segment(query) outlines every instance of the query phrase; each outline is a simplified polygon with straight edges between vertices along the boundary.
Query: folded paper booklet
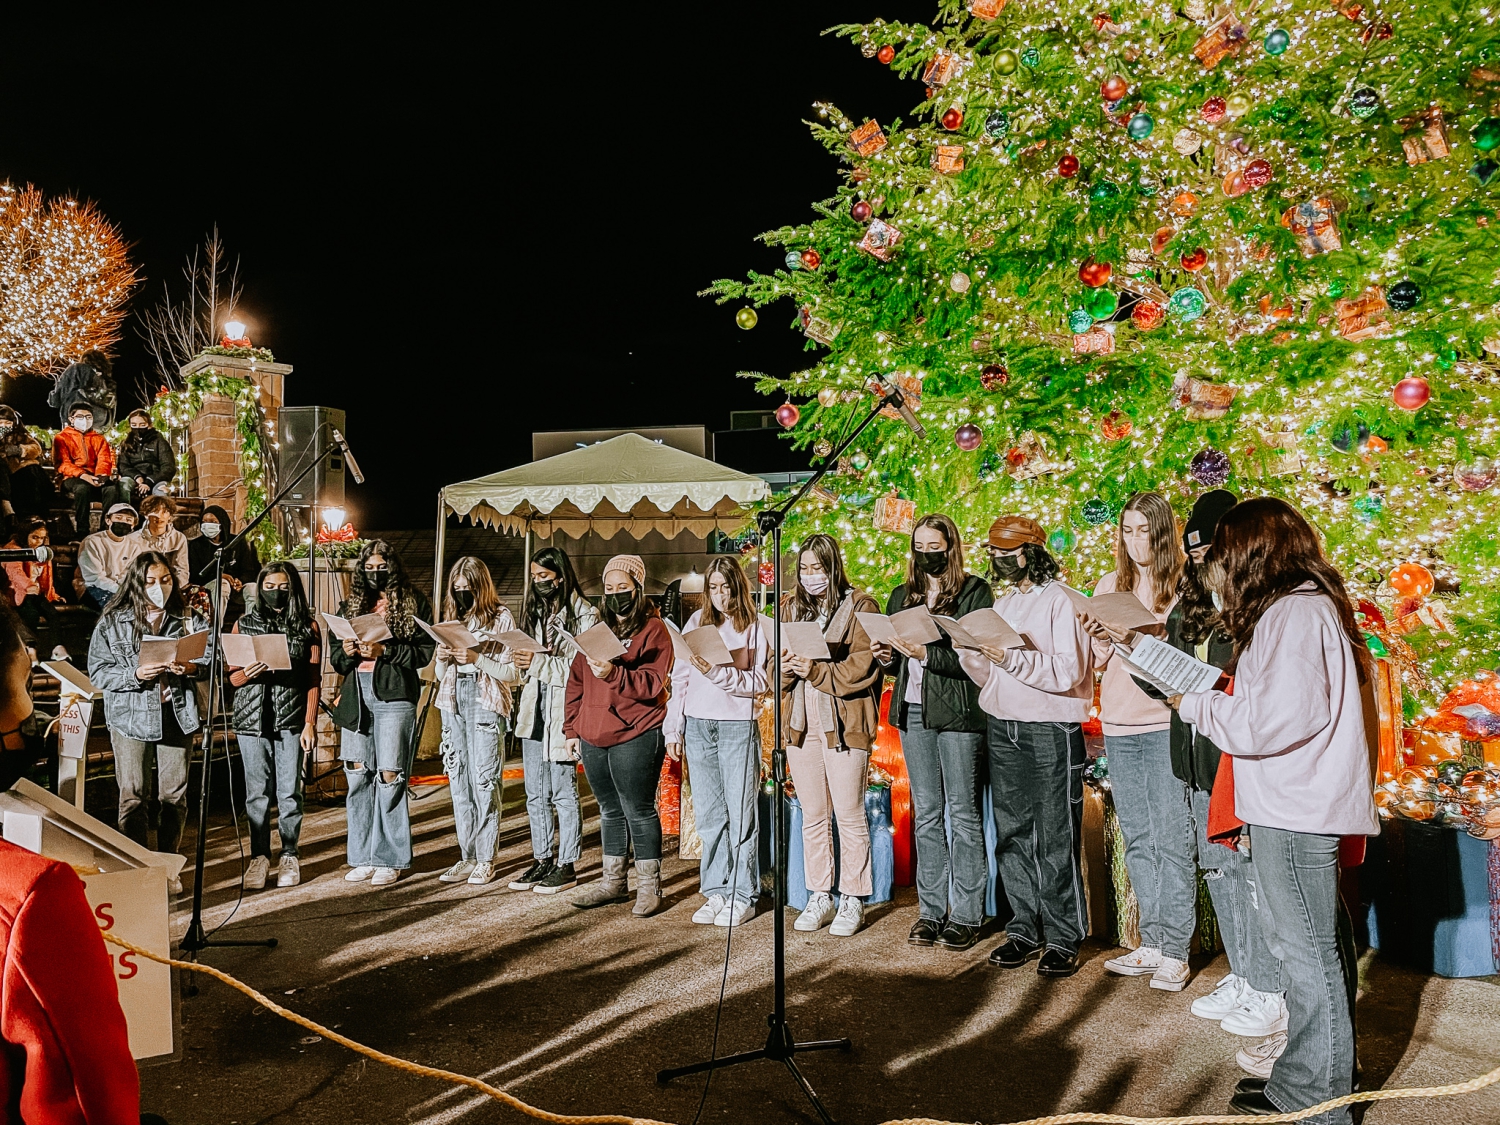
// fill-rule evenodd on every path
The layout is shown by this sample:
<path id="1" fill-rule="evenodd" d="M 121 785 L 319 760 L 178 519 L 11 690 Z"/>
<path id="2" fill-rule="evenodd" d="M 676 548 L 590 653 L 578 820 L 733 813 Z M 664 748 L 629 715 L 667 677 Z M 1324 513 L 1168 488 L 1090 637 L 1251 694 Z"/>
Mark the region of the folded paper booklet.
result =
<path id="1" fill-rule="evenodd" d="M 384 617 L 378 614 L 366 614 L 351 620 L 338 616 L 322 613 L 323 618 L 331 634 L 338 639 L 363 643 L 374 643 L 389 640 L 392 636 Z"/>
<path id="2" fill-rule="evenodd" d="M 440 622 L 434 625 L 417 618 L 417 623 L 441 645 L 454 650 L 464 650 L 480 648 L 482 644 L 467 628 L 461 621 Z"/>
<path id="3" fill-rule="evenodd" d="M 495 635 L 495 640 L 513 652 L 547 653 L 549 649 L 525 633 L 518 630 L 508 630 Z"/>
<path id="4" fill-rule="evenodd" d="M 1000 649 L 1025 647 L 1026 641 L 1011 628 L 1005 620 L 991 608 L 972 611 L 960 619 L 934 614 L 933 619 L 946 631 L 956 648 L 978 650 L 981 646 Z"/>
<path id="5" fill-rule="evenodd" d="M 1138 630 L 1161 626 L 1160 620 L 1131 592 L 1115 592 L 1089 597 L 1067 586 L 1061 586 L 1078 613 L 1087 613 L 1106 624 L 1125 629 Z"/>
<path id="6" fill-rule="evenodd" d="M 206 651 L 210 631 L 205 630 L 175 638 L 147 636 L 142 639 L 137 666 L 156 664 L 185 664 L 203 657 Z"/>
<path id="7" fill-rule="evenodd" d="M 674 662 L 691 663 L 694 652 L 679 629 L 668 620 L 666 623 L 673 646 L 674 654 Z"/>
<path id="8" fill-rule="evenodd" d="M 940 640 L 941 634 L 926 607 L 920 605 L 889 616 L 877 613 L 860 612 L 855 614 L 873 644 L 890 644 L 894 638 L 909 646 L 920 646 Z"/>
<path id="9" fill-rule="evenodd" d="M 606 625 L 601 622 L 573 637 L 570 638 L 585 656 L 597 663 L 607 663 L 625 654 L 626 648 Z M 569 636 L 564 631 L 563 636 Z"/>
<path id="10" fill-rule="evenodd" d="M 88 678 L 83 671 L 65 660 L 39 662 L 40 666 L 60 682 L 60 695 L 95 699 L 102 698 L 102 693 Z"/>
<path id="11" fill-rule="evenodd" d="M 783 646 L 794 655 L 813 660 L 831 660 L 832 656 L 821 628 L 816 622 L 810 621 L 783 622 L 781 627 Z"/>
<path id="12" fill-rule="evenodd" d="M 243 668 L 256 663 L 264 663 L 269 670 L 289 670 L 291 665 L 286 635 L 282 634 L 269 634 L 253 636 L 236 633 L 225 633 L 223 637 L 223 649 L 226 662 L 229 666 Z"/>
<path id="13" fill-rule="evenodd" d="M 735 658 L 725 644 L 718 628 L 711 626 L 701 626 L 684 634 L 685 641 L 693 653 L 711 665 L 730 665 L 735 663 Z"/>
<path id="14" fill-rule="evenodd" d="M 1222 670 L 1151 636 L 1145 635 L 1129 650 L 1118 644 L 1114 646 L 1115 658 L 1121 660 L 1127 671 L 1169 696 L 1205 691 L 1212 688 L 1222 674 Z"/>

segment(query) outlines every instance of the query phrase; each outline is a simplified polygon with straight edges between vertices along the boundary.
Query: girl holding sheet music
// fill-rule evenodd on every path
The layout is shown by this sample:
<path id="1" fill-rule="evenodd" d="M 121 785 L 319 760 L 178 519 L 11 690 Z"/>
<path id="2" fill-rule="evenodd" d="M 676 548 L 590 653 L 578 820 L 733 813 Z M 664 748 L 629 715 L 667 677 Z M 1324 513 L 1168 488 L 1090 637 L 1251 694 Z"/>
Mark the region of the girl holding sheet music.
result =
<path id="1" fill-rule="evenodd" d="M 88 676 L 103 691 L 106 722 L 110 732 L 119 792 L 118 825 L 121 832 L 146 847 L 153 791 L 149 778 L 154 758 L 157 776 L 154 796 L 160 801 L 156 850 L 170 853 L 178 848 L 187 814 L 188 754 L 191 737 L 200 724 L 192 681 L 201 675 L 203 665 L 177 662 L 141 662 L 142 640 L 147 637 L 180 638 L 202 629 L 204 624 L 189 617 L 169 559 L 156 551 L 144 551 L 130 562 L 91 637 Z M 181 892 L 181 883 L 174 879 L 173 893 Z"/>
<path id="2" fill-rule="evenodd" d="M 419 671 L 433 659 L 436 644 L 417 621 L 431 615 L 426 598 L 413 589 L 397 556 L 385 540 L 371 540 L 356 557 L 350 593 L 338 612 L 345 620 L 371 614 L 383 618 L 390 636 L 378 641 L 343 640 L 331 648 L 330 662 L 345 677 L 332 716 L 344 730 L 340 752 L 348 784 L 346 808 L 349 871 L 344 878 L 352 883 L 369 879 L 376 887 L 394 883 L 413 860 L 406 782 L 414 753 L 415 709 L 421 690 Z"/>
<path id="3" fill-rule="evenodd" d="M 1196 925 L 1197 875 L 1192 813 L 1172 768 L 1170 709 L 1141 689 L 1114 652 L 1114 644 L 1130 642 L 1133 631 L 1080 610 L 1080 618 L 1093 641 L 1094 666 L 1103 668 L 1100 707 L 1112 791 L 1125 843 L 1125 863 L 1139 902 L 1141 947 L 1103 963 L 1109 972 L 1129 976 L 1149 976 L 1152 989 L 1180 992 L 1190 978 L 1187 953 Z M 1116 567 L 1096 584 L 1094 596 L 1131 592 L 1162 626 L 1175 606 L 1184 561 L 1175 517 L 1166 498 L 1156 491 L 1133 494 L 1120 514 L 1116 543 Z"/>
<path id="4" fill-rule="evenodd" d="M 782 656 L 782 716 L 787 759 L 803 815 L 804 872 L 810 900 L 793 928 L 807 933 L 829 925 L 832 936 L 853 936 L 862 927 L 864 899 L 872 892 L 871 852 L 865 804 L 869 758 L 878 725 L 878 708 L 884 674 L 856 614 L 879 612 L 874 599 L 848 582 L 837 541 L 825 534 L 814 534 L 805 541 L 798 557 L 798 581 L 779 607 L 783 621 L 816 623 L 828 655 L 821 659 L 799 653 L 791 642 Z M 833 899 L 833 819 L 839 830 L 840 862 L 837 907 Z"/>
<path id="5" fill-rule="evenodd" d="M 755 709 L 756 697 L 768 689 L 766 666 L 769 645 L 745 573 L 734 557 L 720 556 L 713 559 L 706 573 L 707 604 L 688 619 L 683 631 L 685 639 L 701 629 L 716 629 L 730 663 L 713 664 L 700 655 L 675 660 L 672 672 L 672 689 L 664 729 L 668 753 L 675 759 L 686 753 L 697 829 L 702 841 L 700 892 L 707 901 L 691 918 L 696 924 L 738 926 L 752 913 L 759 892 L 757 803 L 759 790 L 760 738 Z"/>
<path id="6" fill-rule="evenodd" d="M 234 622 L 232 635 L 283 637 L 289 668 L 271 668 L 265 659 L 238 664 L 231 651 L 234 641 L 224 643 L 230 683 L 236 689 L 233 698 L 234 725 L 245 773 L 246 791 L 245 806 L 249 825 L 252 857 L 243 882 L 247 890 L 263 889 L 268 878 L 271 855 L 270 806 L 275 799 L 281 848 L 277 877 L 278 888 L 300 884 L 299 839 L 303 813 L 303 759 L 315 749 L 321 663 L 320 632 L 310 613 L 300 575 L 289 562 L 272 562 L 259 571 L 255 604 Z"/>
<path id="7" fill-rule="evenodd" d="M 984 916 L 987 867 L 980 804 L 980 765 L 986 721 L 978 702 L 978 689 L 962 668 L 952 642 L 945 636 L 922 645 L 905 644 L 899 637 L 873 647 L 877 658 L 895 675 L 888 720 L 901 732 L 903 752 L 910 778 L 915 836 L 919 917 L 908 935 L 909 944 L 963 951 L 975 945 Z M 888 616 L 923 605 L 931 613 L 957 618 L 994 604 L 988 582 L 966 572 L 959 530 L 947 514 L 923 516 L 914 526 L 905 582 L 894 589 L 887 603 Z"/>
<path id="8" fill-rule="evenodd" d="M 494 881 L 499 822 L 498 794 L 502 783 L 501 731 L 512 710 L 511 686 L 521 675 L 495 635 L 514 629 L 513 617 L 497 596 L 488 566 L 475 557 L 457 559 L 449 573 L 442 614 L 446 622 L 461 622 L 478 643 L 477 647 L 453 647 L 440 643 L 437 649 L 438 707 L 442 715 L 444 764 L 449 781 L 461 858 L 438 878 L 443 882 L 484 885 Z"/>

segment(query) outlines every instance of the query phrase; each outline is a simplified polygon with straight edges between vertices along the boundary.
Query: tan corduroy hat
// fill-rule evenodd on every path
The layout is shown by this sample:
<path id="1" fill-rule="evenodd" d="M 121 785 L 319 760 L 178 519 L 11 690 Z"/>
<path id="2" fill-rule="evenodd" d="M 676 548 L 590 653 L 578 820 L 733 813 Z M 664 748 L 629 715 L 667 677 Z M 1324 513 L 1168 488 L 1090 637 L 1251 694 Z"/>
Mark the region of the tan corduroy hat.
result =
<path id="1" fill-rule="evenodd" d="M 603 573 L 607 575 L 611 571 L 619 571 L 631 576 L 643 590 L 645 586 L 646 570 L 644 562 L 639 556 L 628 554 L 619 554 L 610 559 L 605 565 Z"/>
<path id="2" fill-rule="evenodd" d="M 1028 517 L 1016 515 L 1005 515 L 996 519 L 989 530 L 988 541 L 990 546 L 1003 550 L 1013 550 L 1028 543 L 1046 546 L 1046 533 L 1038 522 Z"/>

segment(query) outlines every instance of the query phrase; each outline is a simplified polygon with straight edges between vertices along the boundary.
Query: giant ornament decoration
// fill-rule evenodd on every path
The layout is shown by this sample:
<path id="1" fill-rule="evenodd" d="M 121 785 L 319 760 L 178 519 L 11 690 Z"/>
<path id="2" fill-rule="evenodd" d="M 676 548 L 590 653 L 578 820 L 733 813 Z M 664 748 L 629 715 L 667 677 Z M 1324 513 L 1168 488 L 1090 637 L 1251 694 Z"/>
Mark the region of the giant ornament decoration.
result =
<path id="1" fill-rule="evenodd" d="M 1418 563 L 1403 563 L 1393 568 L 1388 577 L 1389 585 L 1402 597 L 1424 598 L 1430 595 L 1436 583 L 1430 569 Z"/>

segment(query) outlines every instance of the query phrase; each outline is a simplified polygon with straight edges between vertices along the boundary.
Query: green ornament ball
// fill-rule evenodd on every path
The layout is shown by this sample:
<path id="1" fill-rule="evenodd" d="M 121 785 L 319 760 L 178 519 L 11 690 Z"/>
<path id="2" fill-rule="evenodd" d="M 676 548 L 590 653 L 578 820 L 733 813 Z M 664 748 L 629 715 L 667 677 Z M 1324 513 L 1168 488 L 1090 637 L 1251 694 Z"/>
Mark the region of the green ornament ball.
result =
<path id="1" fill-rule="evenodd" d="M 1457 351 L 1452 347 L 1444 347 L 1438 351 L 1435 360 L 1436 364 L 1441 368 L 1446 369 L 1450 369 L 1454 367 L 1457 361 Z"/>
<path id="2" fill-rule="evenodd" d="M 1329 282 L 1326 290 L 1327 296 L 1333 299 L 1338 299 L 1342 297 L 1346 291 L 1346 284 L 1343 279 L 1335 278 Z"/>
<path id="3" fill-rule="evenodd" d="M 1016 70 L 1020 61 L 1016 53 L 1012 50 L 1007 48 L 997 52 L 994 58 L 994 68 L 996 72 L 1004 76 L 1012 75 Z"/>
<path id="4" fill-rule="evenodd" d="M 1380 658 L 1385 658 L 1389 656 L 1389 650 L 1384 642 L 1378 635 L 1372 634 L 1366 634 L 1366 646 L 1373 656 Z"/>
<path id="5" fill-rule="evenodd" d="M 1127 131 L 1131 139 L 1142 140 L 1150 136 L 1154 128 L 1154 120 L 1148 113 L 1140 112 L 1133 115 L 1128 122 Z"/>
<path id="6" fill-rule="evenodd" d="M 758 322 L 758 315 L 754 308 L 744 307 L 737 311 L 735 318 L 736 325 L 744 330 L 749 330 L 754 328 Z"/>
<path id="7" fill-rule="evenodd" d="M 1106 319 L 1115 314 L 1118 307 L 1118 295 L 1104 286 L 1088 291 L 1085 297 L 1085 308 L 1090 316 L 1096 320 Z"/>
<path id="8" fill-rule="evenodd" d="M 1475 147 L 1482 152 L 1490 152 L 1500 145 L 1500 117 L 1491 116 L 1482 120 L 1471 130 L 1471 139 Z"/>
<path id="9" fill-rule="evenodd" d="M 1079 308 L 1070 312 L 1068 316 L 1068 324 L 1071 331 L 1075 334 L 1082 334 L 1088 332 L 1093 326 L 1095 318 L 1087 310 Z"/>
<path id="10" fill-rule="evenodd" d="M 1033 47 L 1026 47 L 1021 54 L 1021 61 L 1023 65 L 1031 69 L 1037 68 L 1040 62 L 1040 54 L 1039 50 Z"/>
<path id="11" fill-rule="evenodd" d="M 1207 301 L 1202 291 L 1193 286 L 1185 286 L 1175 291 L 1170 297 L 1169 310 L 1182 321 L 1191 321 L 1198 319 L 1206 309 Z"/>
<path id="12" fill-rule="evenodd" d="M 1379 95 L 1372 87 L 1362 86 L 1355 89 L 1350 96 L 1349 105 L 1351 114 L 1357 119 L 1363 120 L 1374 114 L 1380 105 Z"/>
<path id="13" fill-rule="evenodd" d="M 1112 518 L 1112 514 L 1109 504 L 1099 498 L 1094 498 L 1085 502 L 1082 507 L 1082 516 L 1086 523 L 1092 526 L 1097 526 L 1109 522 Z"/>
<path id="14" fill-rule="evenodd" d="M 1290 44 L 1290 34 L 1283 29 L 1277 28 L 1268 33 L 1264 42 L 1264 48 L 1267 54 L 1274 56 L 1279 56 L 1287 50 Z"/>
<path id="15" fill-rule="evenodd" d="M 851 455 L 850 460 L 851 466 L 857 471 L 862 472 L 869 468 L 870 463 L 870 459 L 867 453 L 863 450 L 856 449 Z"/>
<path id="16" fill-rule="evenodd" d="M 1090 191 L 1090 198 L 1096 201 L 1104 201 L 1116 197 L 1119 193 L 1119 187 L 1109 180 L 1101 180 L 1094 184 Z"/>
<path id="17" fill-rule="evenodd" d="M 1054 555 L 1064 555 L 1069 553 L 1076 547 L 1077 537 L 1071 528 L 1061 527 L 1054 530 L 1048 535 L 1047 544 L 1049 552 Z"/>
<path id="18" fill-rule="evenodd" d="M 786 268 L 790 270 L 797 270 L 801 268 L 802 264 L 800 252 L 794 251 L 789 251 L 786 255 L 784 260 Z"/>
<path id="19" fill-rule="evenodd" d="M 1137 181 L 1136 188 L 1139 194 L 1145 197 L 1154 197 L 1160 189 L 1159 181 L 1151 173 L 1142 172 Z"/>
<path id="20" fill-rule="evenodd" d="M 995 111 L 988 115 L 985 121 L 985 130 L 991 137 L 1000 138 L 1008 134 L 1010 129 L 1010 120 L 1007 113 L 1000 111 Z"/>
<path id="21" fill-rule="evenodd" d="M 1371 523 L 1382 513 L 1384 502 L 1383 497 L 1377 493 L 1367 493 L 1353 500 L 1351 506 L 1363 522 Z"/>

